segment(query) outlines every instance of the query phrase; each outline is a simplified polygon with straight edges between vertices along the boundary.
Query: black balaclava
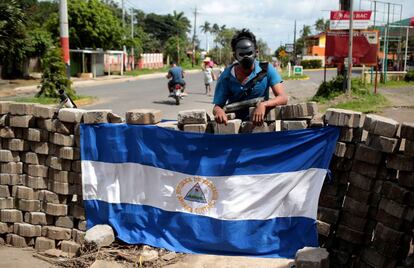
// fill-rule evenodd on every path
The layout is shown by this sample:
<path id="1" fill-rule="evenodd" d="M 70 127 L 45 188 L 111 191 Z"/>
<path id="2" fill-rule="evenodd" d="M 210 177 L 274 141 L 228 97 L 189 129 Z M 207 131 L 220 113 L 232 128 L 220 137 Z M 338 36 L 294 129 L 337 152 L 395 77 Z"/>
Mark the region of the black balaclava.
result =
<path id="1" fill-rule="evenodd" d="M 252 66 L 256 57 L 256 51 L 254 43 L 250 40 L 246 38 L 243 38 L 236 43 L 235 50 L 235 57 L 236 59 L 245 70 L 250 69 Z"/>

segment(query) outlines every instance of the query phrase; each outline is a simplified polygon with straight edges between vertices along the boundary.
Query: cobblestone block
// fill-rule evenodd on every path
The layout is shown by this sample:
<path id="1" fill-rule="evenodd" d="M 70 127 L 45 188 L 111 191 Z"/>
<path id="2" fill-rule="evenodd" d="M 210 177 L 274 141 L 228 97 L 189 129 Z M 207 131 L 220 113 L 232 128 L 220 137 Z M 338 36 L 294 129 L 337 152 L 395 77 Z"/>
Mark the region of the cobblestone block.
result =
<path id="1" fill-rule="evenodd" d="M 414 158 L 409 156 L 398 154 L 391 154 L 387 156 L 386 163 L 386 167 L 392 169 L 403 171 L 414 171 Z"/>
<path id="2" fill-rule="evenodd" d="M 282 120 L 281 125 L 281 129 L 286 131 L 287 130 L 295 130 L 306 129 L 308 126 L 307 121 L 303 120 L 299 121 L 293 120 Z"/>
<path id="3" fill-rule="evenodd" d="M 14 102 L 9 104 L 9 113 L 12 115 L 33 115 L 34 106 L 36 105 L 29 103 L 18 103 Z"/>
<path id="4" fill-rule="evenodd" d="M 317 215 L 317 219 L 323 222 L 329 223 L 332 224 L 336 224 L 337 221 L 339 217 L 339 210 L 337 209 L 332 209 L 319 206 L 318 209 Z"/>
<path id="5" fill-rule="evenodd" d="M 63 204 L 46 203 L 44 206 L 44 212 L 47 214 L 55 216 L 66 216 L 68 213 L 68 206 Z"/>
<path id="6" fill-rule="evenodd" d="M 56 182 L 67 183 L 69 182 L 69 172 L 67 171 L 62 171 L 51 169 L 50 168 L 49 178 L 50 178 Z"/>
<path id="7" fill-rule="evenodd" d="M 46 159 L 45 155 L 39 155 L 33 152 L 25 152 L 21 153 L 21 161 L 27 164 L 39 165 L 43 165 L 46 163 L 45 159 Z"/>
<path id="8" fill-rule="evenodd" d="M 4 234 L 8 233 L 13 232 L 14 228 L 10 228 L 10 224 L 6 223 L 0 222 L 0 234 Z M 13 226 L 12 224 L 11 226 Z"/>
<path id="9" fill-rule="evenodd" d="M 69 256 L 75 256 L 79 255 L 80 251 L 80 249 L 81 245 L 73 241 L 62 241 L 61 246 L 61 250 L 64 252 L 68 253 Z"/>
<path id="10" fill-rule="evenodd" d="M 342 197 L 335 196 L 329 195 L 321 195 L 319 199 L 319 206 L 333 209 L 338 209 L 341 207 L 342 201 Z"/>
<path id="11" fill-rule="evenodd" d="M 256 126 L 250 121 L 245 121 L 241 122 L 239 133 L 257 133 L 268 132 L 270 131 L 268 126 L 266 122 L 263 123 L 262 126 Z"/>
<path id="12" fill-rule="evenodd" d="M 56 130 L 52 119 L 48 119 L 36 118 L 36 124 L 38 128 L 46 130 L 50 132 L 55 132 Z"/>
<path id="13" fill-rule="evenodd" d="M 111 123 L 123 123 L 124 121 L 124 119 L 120 116 L 112 112 L 108 112 L 108 121 Z"/>
<path id="14" fill-rule="evenodd" d="M 345 211 L 344 211 L 341 216 L 341 218 L 339 224 L 345 225 L 346 226 L 352 229 L 360 232 L 364 232 L 365 227 L 367 222 L 367 219 L 366 218 L 357 216 Z"/>
<path id="15" fill-rule="evenodd" d="M 69 189 L 69 185 L 68 183 L 64 183 L 60 182 L 52 181 L 50 185 L 49 191 L 50 190 L 58 194 L 66 195 L 70 193 Z"/>
<path id="16" fill-rule="evenodd" d="M 74 220 L 72 216 L 65 216 L 61 217 L 57 217 L 55 224 L 55 226 L 60 227 L 69 228 L 73 228 L 74 226 Z"/>
<path id="17" fill-rule="evenodd" d="M 19 162 L 20 160 L 19 153 L 15 151 L 6 150 L 0 149 L 0 162 Z"/>
<path id="18" fill-rule="evenodd" d="M 74 137 L 74 135 L 66 135 L 59 133 L 54 133 L 50 135 L 49 141 L 53 144 L 64 146 L 74 146 L 75 142 Z"/>
<path id="19" fill-rule="evenodd" d="M 54 148 L 53 144 L 49 144 L 48 142 L 31 142 L 30 145 L 31 150 L 36 153 L 44 155 L 53 154 L 54 152 L 55 146 Z"/>
<path id="20" fill-rule="evenodd" d="M 183 126 L 183 131 L 190 132 L 201 133 L 205 133 L 207 126 L 207 124 L 187 124 Z"/>
<path id="21" fill-rule="evenodd" d="M 370 265 L 370 267 L 384 267 L 388 268 L 395 267 L 397 262 L 382 255 L 375 250 L 371 248 L 364 248 L 361 255 L 361 259 Z"/>
<path id="22" fill-rule="evenodd" d="M 3 141 L 3 145 L 4 149 L 7 149 L 13 151 L 28 151 L 29 147 L 27 142 L 25 140 L 19 139 L 6 139 L 4 140 Z"/>
<path id="23" fill-rule="evenodd" d="M 362 121 L 361 122 L 362 113 L 348 110 L 330 108 L 326 111 L 325 115 L 325 119 L 326 121 L 329 125 L 342 126 L 355 128 L 359 127 Z"/>
<path id="24" fill-rule="evenodd" d="M 21 162 L 10 162 L 8 163 L 0 163 L 0 170 L 2 173 L 15 174 L 22 174 L 23 172 L 23 163 Z"/>
<path id="25" fill-rule="evenodd" d="M 6 238 L 7 244 L 9 244 L 13 246 L 13 247 L 22 248 L 27 247 L 26 239 L 25 238 L 15 234 L 7 234 Z"/>
<path id="26" fill-rule="evenodd" d="M 404 222 L 404 220 L 400 218 L 398 218 L 387 213 L 383 210 L 379 208 L 375 216 L 375 220 L 389 227 L 397 230 L 401 228 L 403 226 Z"/>
<path id="27" fill-rule="evenodd" d="M 370 147 L 363 144 L 358 144 L 357 147 L 355 155 L 355 159 L 361 161 L 366 162 L 372 164 L 378 164 L 381 162 L 382 158 L 382 152 Z"/>
<path id="28" fill-rule="evenodd" d="M 26 237 L 36 237 L 41 236 L 41 226 L 39 225 L 34 225 L 26 223 L 14 223 L 14 233 L 21 236 Z"/>
<path id="29" fill-rule="evenodd" d="M 403 151 L 405 155 L 409 156 L 414 157 L 414 141 L 412 140 L 404 140 L 405 142 L 404 146 L 404 150 Z"/>
<path id="30" fill-rule="evenodd" d="M 23 199 L 32 200 L 37 199 L 37 195 L 31 188 L 23 186 L 13 186 L 12 191 L 12 196 L 16 198 Z"/>
<path id="31" fill-rule="evenodd" d="M 317 225 L 317 230 L 319 235 L 322 236 L 328 237 L 330 235 L 331 229 L 331 224 L 323 222 L 319 220 L 316 221 Z"/>
<path id="32" fill-rule="evenodd" d="M 23 222 L 23 216 L 21 211 L 16 209 L 2 209 L 0 212 L 0 218 L 2 222 L 11 223 L 19 222 Z"/>
<path id="33" fill-rule="evenodd" d="M 126 123 L 129 124 L 156 124 L 160 122 L 162 118 L 162 113 L 160 110 L 152 109 L 135 109 L 126 112 Z M 207 123 L 205 122 L 188 122 L 188 124 L 195 123 L 195 124 L 200 123 Z"/>
<path id="34" fill-rule="evenodd" d="M 44 237 L 40 237 L 36 238 L 35 246 L 35 250 L 39 252 L 43 252 L 49 249 L 55 249 L 55 240 Z"/>
<path id="35" fill-rule="evenodd" d="M 44 141 L 48 141 L 49 132 L 43 129 L 29 128 L 23 130 L 23 137 L 25 140 L 34 141 L 39 141 L 37 142 Z"/>
<path id="36" fill-rule="evenodd" d="M 9 125 L 10 127 L 25 128 L 33 127 L 35 124 L 35 118 L 31 115 L 11 115 L 9 118 Z"/>
<path id="37" fill-rule="evenodd" d="M 45 236 L 51 239 L 60 240 L 70 240 L 71 238 L 71 229 L 59 227 L 51 226 L 45 226 L 43 227 L 42 228 L 42 236 Z"/>
<path id="38" fill-rule="evenodd" d="M 375 135 L 373 134 L 368 134 L 365 144 L 377 150 L 387 153 L 393 153 L 397 151 L 399 147 L 400 143 L 398 139 Z"/>
<path id="39" fill-rule="evenodd" d="M 63 159 L 72 160 L 76 160 L 80 159 L 80 151 L 78 148 L 72 147 L 61 147 L 57 149 L 56 154 L 59 157 Z"/>
<path id="40" fill-rule="evenodd" d="M 84 238 L 86 234 L 86 232 L 85 231 L 81 231 L 76 229 L 73 229 L 72 234 L 73 239 L 76 243 L 83 244 L 85 240 L 84 239 Z"/>
<path id="41" fill-rule="evenodd" d="M 71 167 L 72 171 L 79 172 L 81 172 L 81 161 L 79 160 L 75 160 L 77 161 L 71 161 Z"/>
<path id="42" fill-rule="evenodd" d="M 69 215 L 70 215 L 77 219 L 84 220 L 85 220 L 85 211 L 84 207 L 74 204 L 73 204 L 69 206 Z"/>
<path id="43" fill-rule="evenodd" d="M 180 111 L 178 114 L 178 124 L 180 125 L 193 124 L 206 124 L 207 122 L 207 115 L 205 110 L 203 109 L 193 109 L 195 110 L 190 110 Z"/>
<path id="44" fill-rule="evenodd" d="M 410 172 L 400 171 L 399 174 L 398 180 L 399 184 L 405 187 L 412 188 L 414 188 L 414 172 Z"/>
<path id="45" fill-rule="evenodd" d="M 46 215 L 44 212 L 26 212 L 24 215 L 24 221 L 31 224 L 36 225 L 44 225 L 53 224 L 53 222 L 48 222 Z"/>
<path id="46" fill-rule="evenodd" d="M 56 132 L 61 134 L 66 135 L 74 134 L 74 129 L 75 123 L 63 122 L 58 119 L 53 119 L 52 123 Z"/>
<path id="47" fill-rule="evenodd" d="M 384 241 L 388 241 L 390 243 L 394 243 L 399 244 L 401 241 L 404 233 L 393 229 L 386 226 L 381 223 L 378 223 L 375 229 L 374 242 L 376 238 Z"/>
<path id="48" fill-rule="evenodd" d="M 378 166 L 360 161 L 353 161 L 352 167 L 352 171 L 363 175 L 371 178 L 375 178 L 377 174 L 378 168 Z"/>
<path id="49" fill-rule="evenodd" d="M 350 228 L 344 225 L 340 225 L 342 224 L 338 225 L 336 232 L 336 236 L 344 240 L 355 244 L 359 244 L 363 243 L 364 237 L 364 232 L 361 232 Z"/>
<path id="50" fill-rule="evenodd" d="M 357 128 L 341 127 L 340 138 L 339 136 L 339 141 L 344 142 L 360 142 L 362 137 L 362 128 Z"/>
<path id="51" fill-rule="evenodd" d="M 0 197 L 3 198 L 10 197 L 10 191 L 8 186 L 6 185 L 0 185 Z"/>
<path id="52" fill-rule="evenodd" d="M 323 116 L 318 115 L 316 116 L 315 116 L 311 119 L 309 123 L 309 127 L 312 128 L 324 127 L 325 123 L 324 125 L 324 121 L 322 117 Z"/>
<path id="53" fill-rule="evenodd" d="M 367 191 L 355 186 L 354 184 L 350 184 L 347 191 L 346 195 L 357 201 L 365 204 L 369 204 L 370 203 L 371 193 L 370 191 Z"/>
<path id="54" fill-rule="evenodd" d="M 346 196 L 343 205 L 343 210 L 346 211 L 347 211 L 356 216 L 362 217 L 366 217 L 367 213 L 368 213 L 369 205 L 359 202 L 353 199 L 348 196 Z"/>
<path id="55" fill-rule="evenodd" d="M 241 124 L 242 123 L 240 119 L 235 119 L 233 120 L 228 120 L 227 125 L 223 124 L 214 123 L 214 133 L 217 134 L 235 134 L 239 133 L 240 128 Z"/>
<path id="56" fill-rule="evenodd" d="M 392 119 L 372 114 L 365 115 L 365 119 L 363 128 L 367 131 L 372 134 L 379 135 L 391 138 L 395 137 L 396 134 L 399 127 L 399 123 L 396 121 Z"/>
<path id="57" fill-rule="evenodd" d="M 83 122 L 86 124 L 90 124 L 107 123 L 108 121 L 108 113 L 112 111 L 110 110 L 87 110 L 83 115 Z"/>
<path id="58" fill-rule="evenodd" d="M 346 158 L 348 159 L 352 159 L 353 155 L 354 155 L 355 147 L 353 144 L 347 144 L 343 142 L 337 142 L 336 147 L 334 154 L 338 157 Z"/>
<path id="59" fill-rule="evenodd" d="M 414 123 L 411 123 L 405 122 L 401 124 L 401 126 L 400 137 L 409 140 L 414 141 Z"/>
<path id="60" fill-rule="evenodd" d="M 43 202 L 52 203 L 60 204 L 59 203 L 59 198 L 57 194 L 53 192 L 46 190 L 40 190 L 38 194 L 38 199 Z"/>
<path id="61" fill-rule="evenodd" d="M 396 202 L 392 200 L 389 200 L 385 198 L 381 198 L 379 205 L 379 209 L 385 210 L 384 211 L 388 214 L 389 214 L 398 218 L 403 218 L 405 210 L 406 210 L 406 206 L 399 204 Z"/>
<path id="62" fill-rule="evenodd" d="M 403 204 L 410 198 L 410 191 L 402 187 L 401 187 L 396 183 L 394 183 L 390 181 L 387 181 L 383 184 L 381 193 L 386 199 L 393 200 L 398 203 Z"/>
<path id="63" fill-rule="evenodd" d="M 363 190 L 368 191 L 372 190 L 373 187 L 375 183 L 375 179 L 371 177 L 365 176 L 356 172 L 351 172 L 349 175 L 348 180 L 350 183 L 350 184 Z"/>
<path id="64" fill-rule="evenodd" d="M 61 170 L 70 171 L 71 169 L 71 161 L 66 160 L 58 157 L 52 156 L 48 156 L 48 157 L 46 160 L 46 165 L 53 169 L 57 170 Z"/>
<path id="65" fill-rule="evenodd" d="M 83 113 L 87 111 L 85 110 L 84 110 L 76 108 L 63 108 L 59 110 L 58 115 L 58 119 L 63 122 L 75 123 L 79 123 L 82 122 L 83 117 Z"/>
<path id="66" fill-rule="evenodd" d="M 53 117 L 58 110 L 57 109 L 57 108 L 46 105 L 36 104 L 33 108 L 33 115 L 38 118 L 45 118 L 43 119 L 53 118 Z"/>
<path id="67" fill-rule="evenodd" d="M 0 209 L 13 209 L 15 207 L 14 198 L 10 197 L 5 197 L 7 198 L 0 198 Z"/>
<path id="68" fill-rule="evenodd" d="M 48 172 L 49 168 L 46 166 L 42 165 L 27 165 L 27 174 L 34 177 L 46 177 L 48 176 Z"/>
<path id="69" fill-rule="evenodd" d="M 14 138 L 16 137 L 15 132 L 16 131 L 12 128 L 7 126 L 3 127 L 0 127 L 0 138 Z"/>
<path id="70" fill-rule="evenodd" d="M 5 114 L 9 113 L 10 109 L 10 104 L 12 104 L 16 102 L 6 101 L 0 101 L 0 114 Z"/>
<path id="71" fill-rule="evenodd" d="M 324 248 L 320 248 L 304 247 L 296 252 L 295 259 L 295 264 L 297 268 L 326 268 L 330 267 L 329 264 L 329 255 L 328 251 Z"/>
<path id="72" fill-rule="evenodd" d="M 36 212 L 40 211 L 40 201 L 38 200 L 32 200 L 20 199 L 18 204 L 18 208 L 23 211 L 30 212 Z"/>

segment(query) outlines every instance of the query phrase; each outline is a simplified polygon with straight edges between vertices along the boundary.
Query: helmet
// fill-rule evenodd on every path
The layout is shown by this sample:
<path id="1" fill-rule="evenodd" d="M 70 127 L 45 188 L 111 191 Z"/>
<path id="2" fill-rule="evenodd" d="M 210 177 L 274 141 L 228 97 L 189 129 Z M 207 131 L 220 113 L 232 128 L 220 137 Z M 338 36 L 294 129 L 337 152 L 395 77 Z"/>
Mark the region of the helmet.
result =
<path id="1" fill-rule="evenodd" d="M 247 38 L 243 38 L 239 40 L 238 40 L 235 46 L 234 53 L 236 59 L 241 65 L 244 69 L 250 69 L 253 64 L 256 57 L 256 51 L 254 42 Z"/>

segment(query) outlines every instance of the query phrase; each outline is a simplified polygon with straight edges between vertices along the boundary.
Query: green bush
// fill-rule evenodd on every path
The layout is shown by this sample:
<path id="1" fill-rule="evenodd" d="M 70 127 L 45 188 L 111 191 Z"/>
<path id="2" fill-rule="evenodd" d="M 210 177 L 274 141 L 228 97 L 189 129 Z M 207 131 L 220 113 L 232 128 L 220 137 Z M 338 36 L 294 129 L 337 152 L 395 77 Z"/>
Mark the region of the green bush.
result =
<path id="1" fill-rule="evenodd" d="M 407 72 L 407 73 L 404 78 L 405 81 L 408 82 L 414 81 L 414 71 L 411 71 Z"/>
<path id="2" fill-rule="evenodd" d="M 321 97 L 324 98 L 331 98 L 343 93 L 344 93 L 343 82 L 344 84 L 344 77 L 340 75 L 335 77 L 332 80 L 324 82 L 320 85 L 314 97 L 315 98 Z"/>
<path id="3" fill-rule="evenodd" d="M 301 61 L 301 65 L 302 65 L 304 69 L 314 69 L 321 68 L 322 66 L 322 60 L 316 59 L 314 60 L 303 60 Z"/>
<path id="4" fill-rule="evenodd" d="M 71 81 L 67 77 L 65 64 L 64 64 L 60 48 L 53 48 L 48 50 L 44 57 L 43 57 L 41 61 L 42 63 L 43 73 L 41 81 L 40 90 L 36 95 L 36 97 L 58 98 L 60 89 L 64 90 L 68 96 L 75 100 L 76 94 L 75 90 L 71 86 Z"/>

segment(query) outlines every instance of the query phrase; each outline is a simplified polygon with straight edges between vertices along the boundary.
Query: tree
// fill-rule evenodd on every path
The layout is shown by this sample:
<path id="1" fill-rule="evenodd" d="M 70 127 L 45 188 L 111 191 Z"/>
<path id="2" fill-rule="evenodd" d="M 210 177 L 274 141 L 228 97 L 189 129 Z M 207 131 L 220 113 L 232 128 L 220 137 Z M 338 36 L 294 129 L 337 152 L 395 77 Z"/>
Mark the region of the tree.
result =
<path id="1" fill-rule="evenodd" d="M 59 90 L 63 90 L 72 98 L 76 97 L 76 92 L 72 89 L 71 85 L 71 81 L 67 78 L 66 73 L 66 67 L 63 61 L 62 53 L 60 48 L 53 48 L 48 50 L 46 54 L 42 59 L 43 73 L 41 82 L 40 91 L 35 96 L 38 97 L 59 98 Z"/>
<path id="2" fill-rule="evenodd" d="M 186 49 L 186 40 L 183 39 L 177 36 L 171 36 L 167 41 L 165 47 L 165 54 L 171 58 L 174 61 L 178 63 L 182 62 L 185 58 L 186 54 L 185 47 Z"/>
<path id="3" fill-rule="evenodd" d="M 206 50 L 208 53 L 209 48 L 208 43 L 208 33 L 210 33 L 212 29 L 209 22 L 205 21 L 203 25 L 200 26 L 202 32 L 205 33 L 206 37 Z"/>
<path id="4" fill-rule="evenodd" d="M 15 0 L 0 0 L 0 62 L 2 65 L 2 76 L 11 78 L 16 77 L 21 75 L 21 64 L 25 58 L 25 54 L 26 50 L 25 41 L 26 38 L 24 14 L 17 4 Z"/>
<path id="5" fill-rule="evenodd" d="M 68 4 L 69 34 L 70 46 L 72 48 L 88 48 L 119 49 L 122 47 L 123 43 L 124 30 L 123 30 L 119 19 L 115 17 L 112 10 L 105 4 L 98 0 L 70 0 Z M 55 13 L 49 24 L 49 29 L 57 39 L 59 36 L 58 17 Z"/>
<path id="6" fill-rule="evenodd" d="M 318 18 L 320 19 L 317 19 L 314 25 L 317 32 L 326 32 L 329 28 L 329 20 L 326 20 L 326 21 L 322 18 Z"/>

